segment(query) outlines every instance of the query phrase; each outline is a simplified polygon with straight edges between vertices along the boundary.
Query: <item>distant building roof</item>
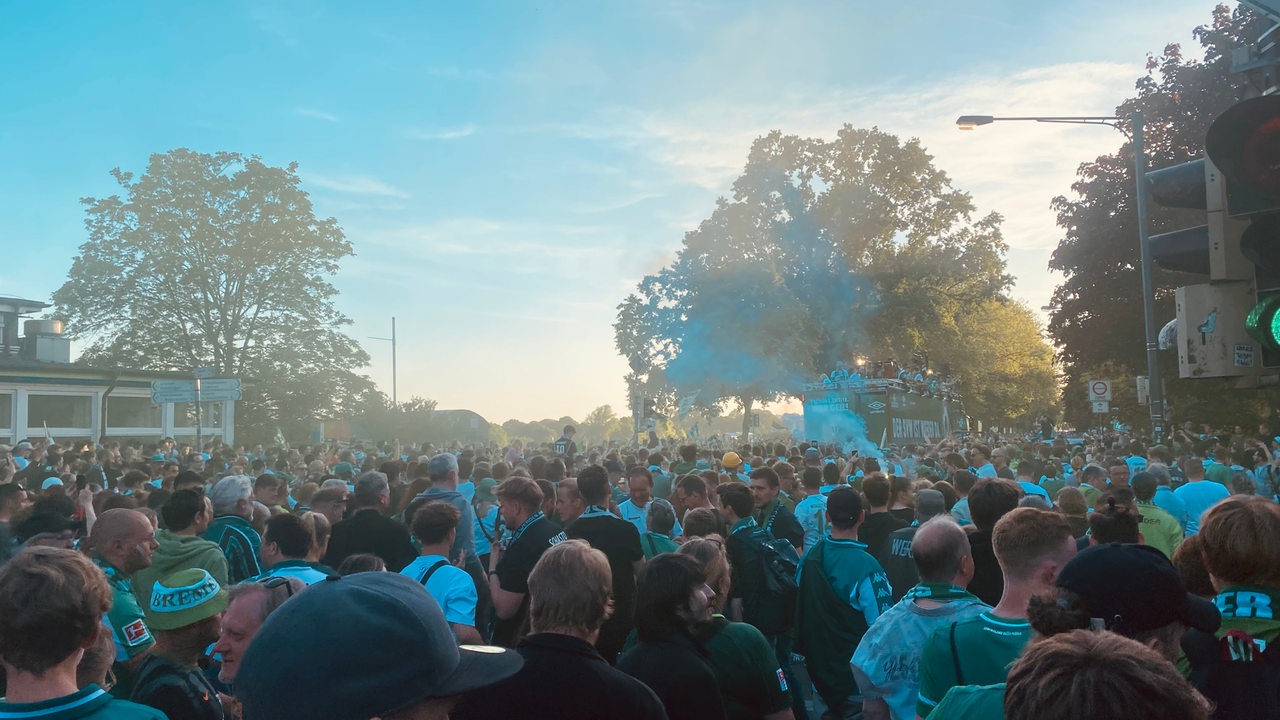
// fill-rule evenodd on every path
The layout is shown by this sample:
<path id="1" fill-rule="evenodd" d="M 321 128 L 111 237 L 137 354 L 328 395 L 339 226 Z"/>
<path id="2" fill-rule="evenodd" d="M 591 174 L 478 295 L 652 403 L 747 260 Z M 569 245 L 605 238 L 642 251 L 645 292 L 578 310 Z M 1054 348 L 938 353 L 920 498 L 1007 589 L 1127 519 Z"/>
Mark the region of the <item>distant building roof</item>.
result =
<path id="1" fill-rule="evenodd" d="M 50 304 L 40 301 L 11 297 L 0 296 L 0 312 L 13 312 L 21 314 L 40 311 L 50 307 Z"/>

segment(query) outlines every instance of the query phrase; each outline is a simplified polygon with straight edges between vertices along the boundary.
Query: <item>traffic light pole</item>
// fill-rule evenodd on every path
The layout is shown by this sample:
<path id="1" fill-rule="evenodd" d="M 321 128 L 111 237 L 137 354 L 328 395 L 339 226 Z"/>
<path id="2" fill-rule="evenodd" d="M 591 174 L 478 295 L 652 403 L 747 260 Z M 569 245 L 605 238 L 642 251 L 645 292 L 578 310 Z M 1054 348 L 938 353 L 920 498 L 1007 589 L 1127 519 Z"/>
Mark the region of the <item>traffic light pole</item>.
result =
<path id="1" fill-rule="evenodd" d="M 1143 299 L 1144 336 L 1149 384 L 1149 411 L 1154 443 L 1162 442 L 1164 434 L 1164 400 L 1158 360 L 1157 332 L 1154 313 L 1154 291 L 1152 277 L 1153 258 L 1148 240 L 1147 219 L 1148 188 L 1145 180 L 1146 164 L 1144 141 L 1143 117 L 1140 111 L 1135 111 L 1129 117 L 1134 154 L 1137 215 Z M 968 130 L 997 121 L 1030 121 L 1048 123 L 1105 125 L 1122 130 L 1117 123 L 1124 118 L 1112 116 L 1071 116 L 1003 117 L 967 115 L 958 118 L 956 124 L 959 129 Z"/>
<path id="2" fill-rule="evenodd" d="M 1148 398 L 1153 441 L 1158 444 L 1162 442 L 1164 433 L 1164 405 L 1162 379 L 1160 375 L 1153 280 L 1153 258 L 1148 236 L 1147 211 L 1148 195 L 1144 141 L 1144 123 L 1141 111 L 1135 111 L 1130 116 L 1130 121 L 1134 154 L 1137 217 L 1140 253 L 1140 267 L 1142 282 L 1145 350 L 1149 381 Z"/>

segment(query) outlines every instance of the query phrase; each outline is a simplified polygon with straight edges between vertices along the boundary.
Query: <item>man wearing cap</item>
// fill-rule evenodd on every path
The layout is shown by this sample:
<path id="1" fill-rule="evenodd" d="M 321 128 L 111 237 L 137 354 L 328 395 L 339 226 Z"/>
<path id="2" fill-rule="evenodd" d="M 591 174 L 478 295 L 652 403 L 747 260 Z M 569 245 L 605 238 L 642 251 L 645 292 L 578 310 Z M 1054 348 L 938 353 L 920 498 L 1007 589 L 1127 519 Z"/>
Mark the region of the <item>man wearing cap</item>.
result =
<path id="1" fill-rule="evenodd" d="M 219 479 L 209 494 L 215 516 L 202 538 L 218 544 L 227 559 L 229 583 L 234 584 L 259 575 L 262 571 L 259 561 L 261 537 L 250 523 L 253 515 L 253 479 L 244 475 L 233 475 Z"/>
<path id="2" fill-rule="evenodd" d="M 745 484 L 750 484 L 750 478 L 743 472 L 744 464 L 740 456 L 736 452 L 730 451 L 724 454 L 721 462 L 722 468 L 722 472 L 736 478 Z"/>
<path id="3" fill-rule="evenodd" d="M 0 700 L 0 717 L 30 720 L 164 720 L 165 715 L 153 709 L 111 697 L 98 683 L 80 683 L 76 669 L 86 651 L 95 647 L 104 632 L 102 618 L 112 605 L 112 589 L 106 577 L 86 558 L 73 550 L 38 547 L 25 549 L 0 569 L 0 661 L 6 676 L 6 696 Z"/>
<path id="4" fill-rule="evenodd" d="M 420 720 L 445 720 L 460 696 L 510 677 L 524 664 L 516 652 L 483 647 L 458 646 L 440 609 L 418 583 L 402 574 L 368 572 L 320 583 L 295 596 L 267 618 L 243 657 L 235 688 L 243 704 L 245 720 L 364 720 L 393 717 Z"/>
<path id="5" fill-rule="evenodd" d="M 489 718 L 527 719 L 592 720 L 606 716 L 615 720 L 658 720 L 667 717 L 661 701 L 645 684 L 609 666 L 592 645 L 609 613 L 612 570 L 605 555 L 580 540 L 569 540 L 545 551 L 529 576 L 531 634 L 521 641 L 517 651 L 526 661 L 521 671 L 481 693 L 471 693 L 461 702 L 452 717 L 456 720 L 485 720 Z M 566 680 L 573 682 L 571 691 L 566 691 Z"/>
<path id="6" fill-rule="evenodd" d="M 850 664 L 863 698 L 862 709 L 865 720 L 910 720 L 915 717 L 917 695 L 919 691 L 919 664 L 925 642 L 934 629 L 978 614 L 991 607 L 964 589 L 974 572 L 973 559 L 966 534 L 951 516 L 944 511 L 919 526 L 912 539 L 912 562 L 917 566 L 919 582 L 905 591 L 906 601 L 897 603 L 875 620 L 861 640 Z"/>
<path id="7" fill-rule="evenodd" d="M 12 452 L 12 457 L 19 471 L 26 469 L 32 460 L 30 458 L 33 451 L 33 445 L 28 441 L 24 440 L 15 445 Z"/>
<path id="8" fill-rule="evenodd" d="M 861 498 L 855 489 L 844 487 L 833 490 L 827 497 L 826 516 L 831 532 L 805 554 L 798 571 L 798 591 L 795 635 L 797 652 L 805 656 L 807 669 L 832 718 L 855 718 L 861 713 L 861 702 L 849 662 L 868 628 L 879 616 L 890 608 L 892 591 L 883 569 L 858 540 L 858 527 L 864 517 Z"/>
<path id="9" fill-rule="evenodd" d="M 941 492 L 931 489 L 925 489 L 918 492 L 915 499 L 915 507 L 917 519 L 920 524 L 904 527 L 890 533 L 880 555 L 884 559 L 883 566 L 893 591 L 892 603 L 897 604 L 920 580 L 918 568 L 912 554 L 913 540 L 920 527 L 931 518 L 946 513 L 945 499 Z"/>
<path id="10" fill-rule="evenodd" d="M 488 568 L 490 591 L 497 620 L 492 639 L 495 644 L 511 647 L 518 641 L 527 613 L 528 577 L 539 557 L 549 548 L 568 539 L 566 533 L 549 520 L 540 509 L 544 499 L 542 491 L 534 480 L 513 475 L 497 487 L 495 493 L 499 502 L 499 511 L 505 525 L 512 533 L 510 539 L 496 544 L 491 548 Z"/>
<path id="11" fill-rule="evenodd" d="M 155 582 L 147 609 L 147 622 L 156 635 L 156 645 L 139 667 L 130 700 L 162 711 L 172 720 L 220 720 L 225 716 L 217 692 L 201 672 L 199 664 L 206 648 L 217 641 L 222 613 L 227 604 L 227 593 L 207 571 L 195 568 L 180 571 Z"/>
<path id="12" fill-rule="evenodd" d="M 134 589 L 139 598 L 150 598 L 152 587 L 157 580 L 181 570 L 195 568 L 206 570 L 222 585 L 228 582 L 228 567 L 226 557 L 218 545 L 201 537 L 213 520 L 213 510 L 210 500 L 201 493 L 191 490 L 183 490 L 174 493 L 159 510 L 165 527 L 156 533 L 157 546 L 150 566 L 134 573 L 133 580 Z"/>
<path id="13" fill-rule="evenodd" d="M 358 553 L 371 553 L 379 556 L 387 566 L 389 571 L 397 573 L 416 557 L 407 527 L 385 515 L 390 505 L 390 488 L 386 475 L 375 470 L 361 474 L 356 480 L 353 498 L 356 508 L 352 515 L 332 527 L 327 553 L 322 561 L 330 567 L 338 567 L 347 556 Z"/>
<path id="14" fill-rule="evenodd" d="M 449 553 L 450 562 L 461 563 L 462 568 L 471 578 L 475 586 L 478 604 L 476 617 L 488 617 L 490 601 L 485 570 L 478 560 L 475 539 L 475 514 L 470 501 L 458 490 L 459 474 L 458 458 L 451 453 L 441 453 L 432 457 L 424 469 L 432 485 L 417 497 L 431 501 L 444 501 L 454 506 L 460 512 L 453 545 Z M 411 523 L 411 518 L 406 518 L 406 522 Z"/>
<path id="15" fill-rule="evenodd" d="M 117 696 L 127 697 L 132 685 L 134 672 L 155 641 L 146 621 L 139 598 L 134 593 L 132 575 L 151 564 L 153 553 L 157 545 L 150 522 L 145 515 L 134 510 L 118 508 L 104 511 L 96 520 L 88 540 L 94 561 L 105 573 L 112 590 L 112 604 L 106 619 L 112 631 L 116 647 L 115 672 L 119 681 L 113 690 Z"/>

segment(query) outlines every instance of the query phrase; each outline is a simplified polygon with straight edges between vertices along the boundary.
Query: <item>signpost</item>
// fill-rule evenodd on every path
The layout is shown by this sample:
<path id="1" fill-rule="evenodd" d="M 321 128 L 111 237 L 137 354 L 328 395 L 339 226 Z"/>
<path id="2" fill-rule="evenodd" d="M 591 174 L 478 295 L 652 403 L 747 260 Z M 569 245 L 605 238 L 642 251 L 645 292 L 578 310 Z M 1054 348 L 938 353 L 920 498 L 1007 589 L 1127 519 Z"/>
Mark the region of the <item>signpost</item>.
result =
<path id="1" fill-rule="evenodd" d="M 202 442 L 202 401 L 237 401 L 243 399 L 240 378 L 212 378 L 212 368 L 197 368 L 192 380 L 161 380 L 152 382 L 152 402 L 157 404 L 166 403 L 194 403 L 196 411 L 196 452 L 203 453 Z"/>
<path id="2" fill-rule="evenodd" d="M 1110 402 L 1112 399 L 1112 386 L 1110 380 L 1090 380 L 1088 383 L 1089 402 L 1098 402 L 1103 401 Z"/>

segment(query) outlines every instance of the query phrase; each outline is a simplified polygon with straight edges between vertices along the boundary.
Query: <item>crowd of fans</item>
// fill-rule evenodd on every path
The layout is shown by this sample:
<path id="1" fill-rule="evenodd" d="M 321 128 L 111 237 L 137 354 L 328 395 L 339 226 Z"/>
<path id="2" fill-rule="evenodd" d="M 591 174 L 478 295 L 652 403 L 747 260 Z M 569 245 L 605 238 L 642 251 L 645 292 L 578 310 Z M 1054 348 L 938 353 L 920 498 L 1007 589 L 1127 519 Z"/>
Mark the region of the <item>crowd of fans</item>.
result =
<path id="1" fill-rule="evenodd" d="M 0 661 L 6 683 L 0 718 L 345 719 L 468 718 L 1225 718 L 1280 717 L 1280 508 L 1277 504 L 1280 440 L 1264 425 L 1254 434 L 1181 428 L 1170 445 L 1149 445 L 1121 435 L 1067 441 L 990 443 L 962 439 L 885 449 L 875 458 L 812 442 L 715 448 L 673 443 L 651 447 L 579 447 L 574 429 L 541 446 L 323 445 L 302 448 L 180 447 L 173 441 L 58 445 L 47 439 L 0 446 Z"/>

